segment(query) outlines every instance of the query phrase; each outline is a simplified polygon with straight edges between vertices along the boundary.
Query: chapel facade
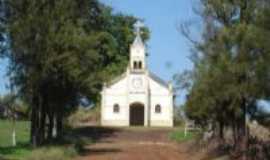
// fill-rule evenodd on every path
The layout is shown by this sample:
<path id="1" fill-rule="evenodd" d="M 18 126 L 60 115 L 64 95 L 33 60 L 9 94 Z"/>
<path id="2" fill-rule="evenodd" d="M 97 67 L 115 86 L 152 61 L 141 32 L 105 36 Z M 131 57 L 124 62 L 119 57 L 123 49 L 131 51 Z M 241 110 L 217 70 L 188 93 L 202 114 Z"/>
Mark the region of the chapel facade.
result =
<path id="1" fill-rule="evenodd" d="M 174 104 L 173 95 L 173 87 L 171 83 L 167 83 L 156 75 L 149 71 L 147 64 L 146 47 L 141 38 L 140 25 L 136 25 L 136 37 L 130 48 L 130 55 L 129 64 L 125 73 L 108 83 L 104 84 L 101 94 L 101 126 L 145 126 L 168 127 L 173 127 L 173 108 Z"/>

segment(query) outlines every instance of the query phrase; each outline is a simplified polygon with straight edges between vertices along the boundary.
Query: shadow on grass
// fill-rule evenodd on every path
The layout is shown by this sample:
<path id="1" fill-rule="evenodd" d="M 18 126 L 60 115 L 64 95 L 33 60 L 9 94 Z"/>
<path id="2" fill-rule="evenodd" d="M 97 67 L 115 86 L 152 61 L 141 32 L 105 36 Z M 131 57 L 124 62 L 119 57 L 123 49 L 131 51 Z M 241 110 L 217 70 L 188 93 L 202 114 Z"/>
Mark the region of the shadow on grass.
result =
<path id="1" fill-rule="evenodd" d="M 92 140 L 93 143 L 98 142 L 105 139 L 106 138 L 113 136 L 116 132 L 120 132 L 121 131 L 120 127 L 119 129 L 115 128 L 102 127 L 96 126 L 86 126 L 88 127 L 83 127 L 72 129 L 69 134 L 72 136 L 73 135 L 75 135 L 77 137 L 82 137 L 87 139 Z"/>
<path id="2" fill-rule="evenodd" d="M 43 148 L 58 147 L 67 147 L 72 146 L 80 155 L 99 154 L 104 154 L 109 153 L 120 152 L 120 150 L 116 149 L 95 149 L 87 148 L 86 146 L 90 145 L 97 142 L 102 141 L 107 143 L 111 142 L 103 139 L 113 136 L 115 132 L 119 132 L 122 130 L 120 129 L 103 127 L 95 126 L 87 126 L 85 127 L 80 127 L 72 129 L 67 129 L 66 133 L 64 134 L 63 138 L 59 139 L 54 139 L 51 141 L 47 142 L 43 145 L 42 146 Z M 5 147 L 0 147 L 0 158 L 1 160 L 5 158 L 9 160 L 11 159 L 15 159 L 19 158 L 24 155 L 30 154 L 33 150 L 34 151 L 30 144 L 22 143 L 20 144 L 19 144 L 15 147 L 9 146 Z"/>
<path id="3" fill-rule="evenodd" d="M 102 155 L 114 153 L 122 152 L 122 150 L 114 148 L 101 148 L 99 149 L 84 149 L 84 151 L 80 153 L 81 156 L 96 155 Z"/>
<path id="4" fill-rule="evenodd" d="M 96 149 L 89 147 L 84 147 L 92 143 L 96 143 L 101 141 L 107 143 L 113 143 L 110 141 L 105 139 L 114 136 L 116 132 L 121 132 L 121 128 L 114 128 L 95 126 L 88 126 L 86 127 L 82 127 L 76 128 L 71 130 L 69 134 L 74 136 L 75 134 L 77 140 L 76 141 L 77 145 L 80 140 L 81 142 L 82 140 L 82 145 L 79 144 L 77 147 L 81 148 L 79 153 L 81 156 L 96 155 L 101 155 L 113 153 L 121 152 L 121 150 L 116 148 L 104 148 Z"/>
<path id="5" fill-rule="evenodd" d="M 18 156 L 22 155 L 26 152 L 30 152 L 32 149 L 32 147 L 28 144 L 22 143 L 18 143 L 16 147 L 10 146 L 4 147 L 0 147 L 0 156 L 2 158 L 1 156 L 5 156 L 3 157 L 11 155 L 14 156 Z"/>

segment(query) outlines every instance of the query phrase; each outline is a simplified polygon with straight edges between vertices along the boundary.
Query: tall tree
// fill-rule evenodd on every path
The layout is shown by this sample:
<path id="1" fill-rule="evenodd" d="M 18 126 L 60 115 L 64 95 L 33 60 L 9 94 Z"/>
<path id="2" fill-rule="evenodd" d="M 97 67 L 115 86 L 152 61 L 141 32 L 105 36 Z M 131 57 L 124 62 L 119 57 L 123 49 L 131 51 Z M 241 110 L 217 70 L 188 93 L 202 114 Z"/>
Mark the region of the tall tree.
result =
<path id="1" fill-rule="evenodd" d="M 193 83 L 187 103 L 186 111 L 189 116 L 196 119 L 200 122 L 207 123 L 211 122 L 218 123 L 220 137 L 223 138 L 223 130 L 224 126 L 231 126 L 234 132 L 235 148 L 240 149 L 244 154 L 247 150 L 248 138 L 247 115 L 251 116 L 256 113 L 258 100 L 269 98 L 269 73 L 268 63 L 270 54 L 268 44 L 269 40 L 268 36 L 269 32 L 268 24 L 269 18 L 266 13 L 269 13 L 269 2 L 262 0 L 201 0 L 201 4 L 202 10 L 201 14 L 205 25 L 203 36 L 203 41 L 193 45 L 197 52 L 195 53 L 197 58 L 194 62 L 195 66 L 193 73 Z"/>
<path id="2" fill-rule="evenodd" d="M 8 46 L 8 50 L 3 50 L 2 54 L 9 58 L 10 62 L 10 75 L 11 81 L 20 95 L 28 102 L 31 109 L 31 141 L 34 146 L 39 145 L 52 138 L 53 129 L 56 125 L 57 137 L 61 136 L 63 132 L 63 119 L 65 115 L 74 110 L 82 97 L 87 98 L 91 101 L 96 101 L 103 82 L 110 75 L 117 73 L 123 69 L 123 63 L 126 63 L 129 43 L 133 36 L 133 23 L 137 20 L 135 17 L 118 14 L 113 14 L 111 9 L 96 0 L 59 0 L 55 1 L 47 0 L 7 0 L 2 4 L 3 12 L 1 18 L 3 27 L 2 34 L 6 39 L 2 41 L 5 47 Z M 146 32 L 144 37 L 148 38 L 148 32 Z M 45 124 L 49 121 L 48 125 Z"/>

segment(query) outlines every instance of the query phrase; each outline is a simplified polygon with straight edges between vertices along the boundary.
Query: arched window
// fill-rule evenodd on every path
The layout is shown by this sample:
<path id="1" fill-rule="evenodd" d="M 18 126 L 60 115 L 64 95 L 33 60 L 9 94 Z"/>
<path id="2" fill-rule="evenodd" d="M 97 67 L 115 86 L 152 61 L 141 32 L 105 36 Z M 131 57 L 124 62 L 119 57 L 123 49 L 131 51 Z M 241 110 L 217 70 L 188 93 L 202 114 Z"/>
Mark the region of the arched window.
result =
<path id="1" fill-rule="evenodd" d="M 113 109 L 114 114 L 115 113 L 119 113 L 120 112 L 120 108 L 119 104 L 114 104 Z"/>
<path id="2" fill-rule="evenodd" d="M 142 69 L 142 62 L 140 60 L 138 63 L 138 68 L 141 69 Z"/>
<path id="3" fill-rule="evenodd" d="M 136 61 L 134 61 L 133 64 L 133 68 L 136 69 L 137 69 L 138 66 L 136 65 L 138 65 Z"/>
<path id="4" fill-rule="evenodd" d="M 155 107 L 155 113 L 161 113 L 161 105 L 157 104 Z"/>

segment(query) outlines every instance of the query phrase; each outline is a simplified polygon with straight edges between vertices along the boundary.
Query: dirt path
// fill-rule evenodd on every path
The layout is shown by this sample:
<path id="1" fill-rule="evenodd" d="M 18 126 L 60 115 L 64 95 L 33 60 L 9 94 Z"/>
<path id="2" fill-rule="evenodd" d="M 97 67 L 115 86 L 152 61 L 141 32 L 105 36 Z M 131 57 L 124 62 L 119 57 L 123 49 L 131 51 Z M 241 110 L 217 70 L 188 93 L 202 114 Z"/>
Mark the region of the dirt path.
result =
<path id="1" fill-rule="evenodd" d="M 146 129 L 135 128 L 131 129 L 113 129 L 109 130 L 103 129 L 96 129 L 95 132 L 96 138 L 99 139 L 97 143 L 86 147 L 87 152 L 77 159 L 79 160 L 199 160 L 199 157 L 187 152 L 188 148 L 183 145 L 172 142 L 168 139 L 168 133 L 173 129 Z"/>

